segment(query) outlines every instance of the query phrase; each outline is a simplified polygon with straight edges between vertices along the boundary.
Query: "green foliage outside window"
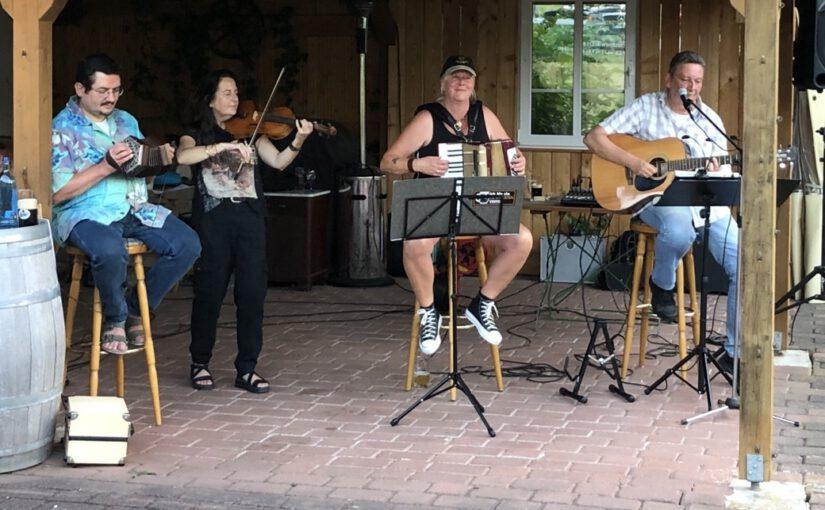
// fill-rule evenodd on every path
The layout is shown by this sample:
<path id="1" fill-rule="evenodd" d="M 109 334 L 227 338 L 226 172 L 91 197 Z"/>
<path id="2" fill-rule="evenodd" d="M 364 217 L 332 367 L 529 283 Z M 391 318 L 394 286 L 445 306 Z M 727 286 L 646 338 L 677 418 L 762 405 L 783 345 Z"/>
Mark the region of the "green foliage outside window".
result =
<path id="1" fill-rule="evenodd" d="M 543 135 L 581 135 L 625 103 L 624 91 L 626 59 L 625 43 L 626 9 L 624 4 L 585 3 L 583 7 L 582 49 L 575 50 L 575 7 L 572 2 L 551 4 L 538 4 L 533 7 L 532 26 L 531 133 Z M 577 92 L 574 77 L 574 64 L 577 57 L 581 60 L 581 82 L 578 88 L 581 102 L 581 133 L 574 133 L 574 96 Z"/>

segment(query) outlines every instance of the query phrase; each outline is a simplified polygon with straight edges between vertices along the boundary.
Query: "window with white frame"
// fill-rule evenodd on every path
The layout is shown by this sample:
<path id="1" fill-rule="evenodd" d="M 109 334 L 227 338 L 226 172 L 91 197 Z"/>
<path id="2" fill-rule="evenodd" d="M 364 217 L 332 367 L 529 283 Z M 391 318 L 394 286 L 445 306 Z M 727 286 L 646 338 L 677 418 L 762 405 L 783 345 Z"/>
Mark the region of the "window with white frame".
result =
<path id="1" fill-rule="evenodd" d="M 520 47 L 520 93 L 518 138 L 521 145 L 533 147 L 584 148 L 582 141 L 583 135 L 611 113 L 635 98 L 635 54 L 636 0 L 581 0 L 557 1 L 521 0 Z"/>

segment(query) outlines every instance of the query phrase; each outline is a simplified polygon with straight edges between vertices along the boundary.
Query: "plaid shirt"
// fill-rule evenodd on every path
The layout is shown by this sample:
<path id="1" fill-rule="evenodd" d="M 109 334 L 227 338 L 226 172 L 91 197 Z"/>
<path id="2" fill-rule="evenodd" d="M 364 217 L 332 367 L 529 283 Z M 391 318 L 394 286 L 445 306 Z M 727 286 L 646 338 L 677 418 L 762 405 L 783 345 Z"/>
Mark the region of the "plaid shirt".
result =
<path id="1" fill-rule="evenodd" d="M 702 114 L 694 113 L 695 123 L 688 115 L 676 114 L 667 104 L 666 90 L 662 90 L 641 96 L 628 105 L 616 111 L 599 124 L 609 135 L 617 133 L 627 134 L 643 140 L 656 140 L 669 137 L 681 138 L 689 157 L 705 157 L 727 155 L 727 141 Z M 724 131 L 724 126 L 719 116 L 709 107 L 699 100 L 698 107 Z M 729 217 L 729 209 L 725 207 L 711 207 L 710 222 Z M 701 227 L 705 222 L 699 215 L 700 207 L 691 207 L 694 226 Z"/>

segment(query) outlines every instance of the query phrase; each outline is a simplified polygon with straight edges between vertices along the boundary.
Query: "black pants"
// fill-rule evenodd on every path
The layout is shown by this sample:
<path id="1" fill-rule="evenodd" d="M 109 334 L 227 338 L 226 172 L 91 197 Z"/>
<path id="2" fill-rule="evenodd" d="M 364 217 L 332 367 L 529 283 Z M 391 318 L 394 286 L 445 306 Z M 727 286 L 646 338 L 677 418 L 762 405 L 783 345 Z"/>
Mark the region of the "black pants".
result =
<path id="1" fill-rule="evenodd" d="M 245 203 L 233 203 L 226 201 L 217 207 L 204 214 L 196 227 L 202 246 L 202 254 L 195 266 L 194 291 L 191 320 L 191 338 L 190 351 L 193 363 L 202 364 L 209 363 L 216 339 L 216 327 L 230 278 L 234 274 L 234 300 L 236 308 L 236 326 L 238 353 L 234 364 L 239 375 L 246 374 L 254 370 L 262 347 L 262 331 L 263 309 L 267 289 L 265 221 L 263 215 Z"/>

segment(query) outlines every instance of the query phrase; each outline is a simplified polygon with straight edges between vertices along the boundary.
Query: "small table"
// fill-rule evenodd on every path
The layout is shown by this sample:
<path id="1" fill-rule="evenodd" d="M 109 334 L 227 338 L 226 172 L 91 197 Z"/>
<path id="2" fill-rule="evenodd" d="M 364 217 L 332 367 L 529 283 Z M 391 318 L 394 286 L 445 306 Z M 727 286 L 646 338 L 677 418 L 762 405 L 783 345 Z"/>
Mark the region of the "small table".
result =
<path id="1" fill-rule="evenodd" d="M 297 285 L 304 290 L 310 290 L 313 283 L 317 283 L 326 279 L 329 269 L 328 230 L 330 199 L 330 190 L 300 190 L 264 193 L 267 207 L 267 244 L 268 278 L 269 283 L 278 284 L 291 283 Z"/>
<path id="2" fill-rule="evenodd" d="M 548 217 L 548 213 L 574 213 L 581 214 L 586 213 L 593 216 L 614 214 L 613 212 L 599 207 L 574 206 L 564 205 L 561 204 L 561 196 L 551 196 L 543 200 L 524 200 L 522 208 L 529 211 L 531 215 L 536 215 L 541 214 L 543 218 L 547 236 L 551 235 Z"/>

